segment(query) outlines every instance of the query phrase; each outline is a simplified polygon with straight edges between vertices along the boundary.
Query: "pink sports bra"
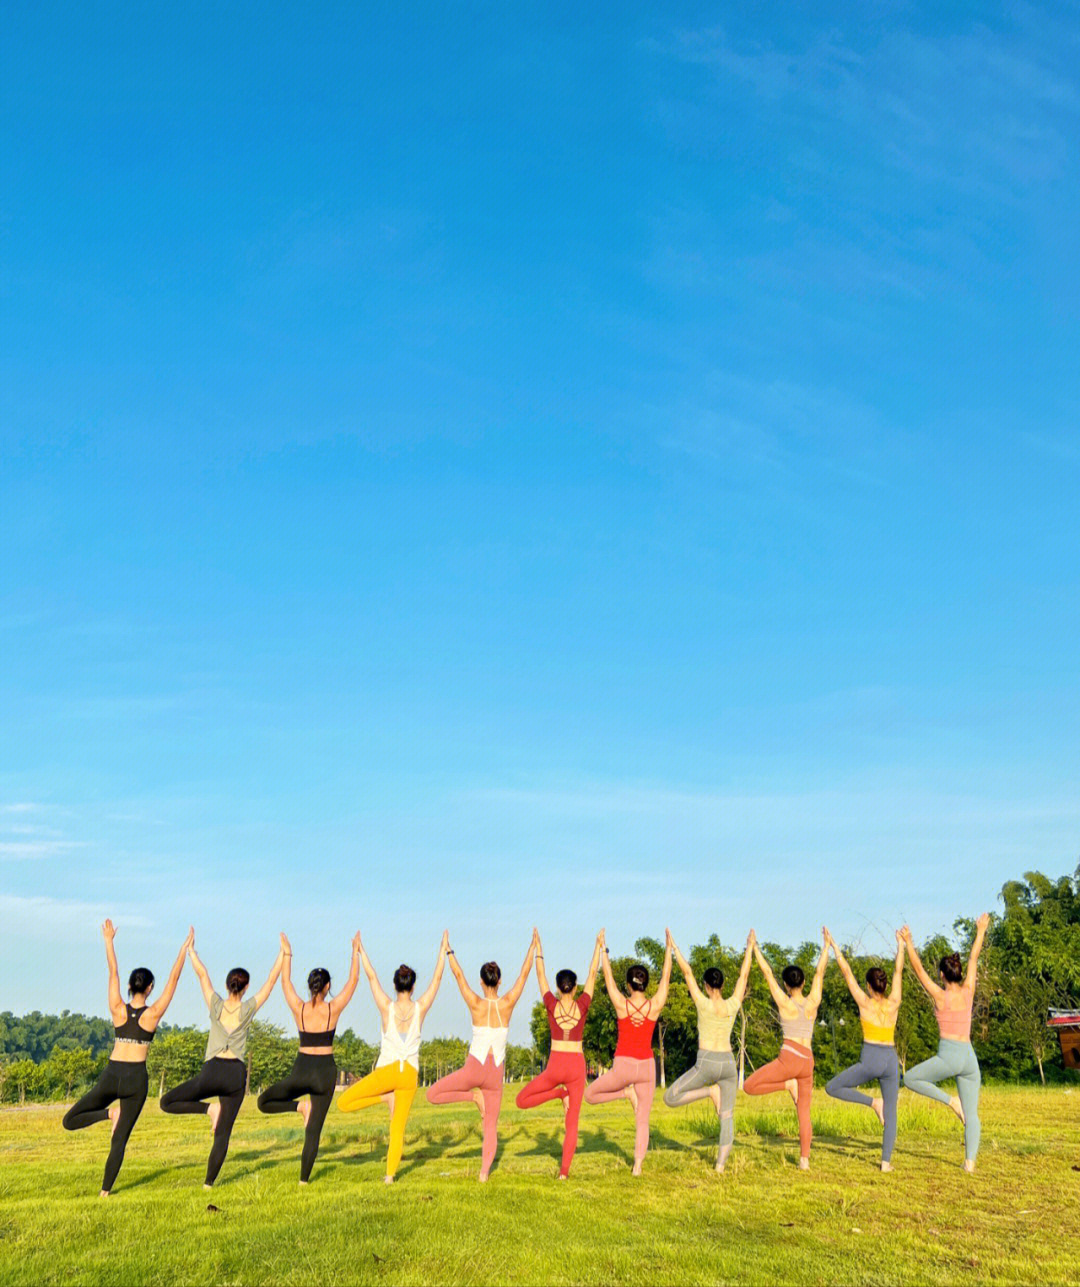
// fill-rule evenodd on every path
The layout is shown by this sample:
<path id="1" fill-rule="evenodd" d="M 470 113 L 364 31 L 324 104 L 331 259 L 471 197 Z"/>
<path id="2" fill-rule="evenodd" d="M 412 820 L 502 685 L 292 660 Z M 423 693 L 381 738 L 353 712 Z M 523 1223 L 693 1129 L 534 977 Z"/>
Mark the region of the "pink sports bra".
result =
<path id="1" fill-rule="evenodd" d="M 970 1041 L 970 1035 L 972 1016 L 973 997 L 969 996 L 965 1008 L 953 1009 L 942 1007 L 935 1007 L 935 1013 L 939 1028 L 939 1033 L 942 1038 L 966 1043 Z"/>

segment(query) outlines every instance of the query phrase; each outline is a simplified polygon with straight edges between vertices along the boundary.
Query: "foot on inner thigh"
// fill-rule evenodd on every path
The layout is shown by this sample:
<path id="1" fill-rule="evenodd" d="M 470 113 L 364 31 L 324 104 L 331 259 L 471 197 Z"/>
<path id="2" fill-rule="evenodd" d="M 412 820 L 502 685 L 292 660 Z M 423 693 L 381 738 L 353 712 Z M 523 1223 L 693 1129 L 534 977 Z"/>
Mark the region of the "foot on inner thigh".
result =
<path id="1" fill-rule="evenodd" d="M 114 1134 L 118 1124 L 120 1115 L 120 1105 L 115 1103 L 108 1108 L 108 1116 L 112 1124 L 110 1133 Z"/>
<path id="2" fill-rule="evenodd" d="M 312 1108 L 310 1100 L 301 1100 L 297 1106 L 297 1110 L 302 1117 L 306 1128 L 310 1118 Z"/>
<path id="3" fill-rule="evenodd" d="M 472 1091 L 472 1097 L 479 1111 L 482 1124 L 485 1117 L 485 1104 L 483 1092 L 478 1087 Z"/>
<path id="4" fill-rule="evenodd" d="M 209 1120 L 212 1133 L 216 1133 L 217 1126 L 221 1115 L 221 1105 L 219 1101 L 208 1105 L 207 1115 Z"/>
<path id="5" fill-rule="evenodd" d="M 879 1097 L 875 1097 L 872 1101 L 871 1107 L 881 1123 L 884 1127 L 884 1122 L 883 1099 Z"/>
<path id="6" fill-rule="evenodd" d="M 798 1080 L 790 1079 L 785 1082 L 785 1088 L 788 1092 L 796 1105 L 798 1104 L 799 1092 Z"/>
<path id="7" fill-rule="evenodd" d="M 629 1101 L 636 1112 L 638 1104 L 638 1099 L 636 1089 L 633 1085 L 628 1085 L 624 1092 L 625 1096 Z"/>
<path id="8" fill-rule="evenodd" d="M 962 1123 L 965 1122 L 965 1117 L 963 1107 L 959 1098 L 955 1095 L 950 1097 L 949 1106 L 960 1119 Z"/>

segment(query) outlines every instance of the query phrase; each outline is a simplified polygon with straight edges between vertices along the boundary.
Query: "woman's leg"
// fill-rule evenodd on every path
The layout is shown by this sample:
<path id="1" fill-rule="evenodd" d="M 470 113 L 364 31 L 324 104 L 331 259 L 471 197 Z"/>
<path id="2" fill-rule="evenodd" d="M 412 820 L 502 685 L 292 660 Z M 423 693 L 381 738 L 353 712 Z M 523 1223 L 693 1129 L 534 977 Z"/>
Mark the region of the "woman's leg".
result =
<path id="1" fill-rule="evenodd" d="M 615 1057 L 612 1068 L 587 1085 L 584 1091 L 584 1101 L 590 1104 L 598 1104 L 626 1097 L 624 1092 L 634 1079 L 634 1070 L 627 1066 L 639 1062 L 621 1057 Z"/>
<path id="2" fill-rule="evenodd" d="M 812 1138 L 811 1103 L 813 1091 L 813 1077 L 814 1061 L 811 1054 L 804 1058 L 797 1056 L 792 1056 L 793 1072 L 798 1088 L 798 1097 L 796 1105 L 799 1130 L 801 1164 L 808 1164 Z"/>
<path id="3" fill-rule="evenodd" d="M 745 1079 L 743 1089 L 746 1094 L 754 1096 L 775 1093 L 786 1089 L 786 1082 L 791 1079 L 792 1074 L 783 1060 L 783 1051 L 779 1057 L 764 1065 Z"/>
<path id="4" fill-rule="evenodd" d="M 897 1107 L 900 1078 L 898 1059 L 894 1049 L 890 1051 L 891 1059 L 883 1059 L 883 1066 L 878 1074 L 878 1078 L 882 1101 L 884 1124 L 882 1146 L 882 1162 L 886 1164 L 890 1163 L 897 1135 Z"/>
<path id="5" fill-rule="evenodd" d="M 498 1126 L 503 1090 L 503 1065 L 496 1065 L 493 1057 L 489 1052 L 481 1068 L 483 1076 L 479 1086 L 484 1101 L 482 1154 L 480 1176 L 481 1181 L 486 1180 L 496 1155 L 498 1140 Z"/>
<path id="6" fill-rule="evenodd" d="M 257 1104 L 259 1111 L 269 1114 L 291 1112 L 296 1112 L 299 1107 L 298 1100 L 301 1095 L 310 1094 L 310 1087 L 299 1055 L 292 1068 L 285 1078 L 264 1090 L 258 1097 Z"/>
<path id="7" fill-rule="evenodd" d="M 429 1103 L 438 1104 L 473 1101 L 475 1090 L 480 1086 L 483 1075 L 483 1068 L 475 1056 L 469 1055 L 464 1066 L 460 1069 L 441 1078 L 426 1089 L 426 1096 Z"/>
<path id="8" fill-rule="evenodd" d="M 337 1107 L 344 1112 L 356 1111 L 381 1103 L 384 1095 L 394 1093 L 399 1076 L 398 1063 L 391 1063 L 378 1067 L 343 1091 L 337 1098 Z"/>
<path id="9" fill-rule="evenodd" d="M 125 1155 L 126 1145 L 147 1098 L 148 1082 L 145 1062 L 124 1065 L 124 1071 L 119 1074 L 118 1094 L 120 1109 L 112 1134 L 109 1156 L 106 1163 L 102 1184 L 102 1192 L 109 1194 L 117 1178 Z"/>
<path id="10" fill-rule="evenodd" d="M 665 1104 L 669 1107 L 681 1106 L 710 1096 L 710 1087 L 716 1082 L 703 1056 L 707 1053 L 699 1050 L 695 1064 L 666 1089 L 663 1098 Z"/>
<path id="11" fill-rule="evenodd" d="M 208 1108 L 207 1099 L 218 1094 L 218 1090 L 211 1087 L 216 1084 L 211 1065 L 217 1061 L 211 1060 L 205 1063 L 198 1074 L 169 1091 L 160 1099 L 159 1104 L 162 1111 L 173 1114 L 207 1114 Z"/>
<path id="12" fill-rule="evenodd" d="M 576 1149 L 578 1138 L 578 1127 L 581 1105 L 585 1090 L 585 1065 L 583 1056 L 578 1054 L 566 1055 L 567 1063 L 561 1065 L 566 1088 L 567 1102 L 565 1121 L 565 1134 L 560 1173 L 560 1177 L 567 1179 Z"/>
<path id="13" fill-rule="evenodd" d="M 717 1165 L 720 1170 L 724 1167 L 734 1140 L 733 1117 L 737 1093 L 737 1069 L 733 1056 L 730 1052 L 721 1052 L 721 1061 L 719 1081 L 720 1099 L 720 1129 Z"/>
<path id="14" fill-rule="evenodd" d="M 556 1098 L 567 1099 L 568 1091 L 558 1072 L 557 1056 L 551 1056 L 545 1070 L 526 1084 L 516 1096 L 515 1105 L 521 1109 L 529 1109 Z M 555 1067 L 551 1066 L 555 1061 Z"/>
<path id="15" fill-rule="evenodd" d="M 872 1107 L 872 1098 L 856 1089 L 875 1078 L 866 1059 L 865 1047 L 857 1063 L 842 1071 L 828 1082 L 825 1089 L 828 1096 L 867 1107 Z"/>
<path id="16" fill-rule="evenodd" d="M 965 1158 L 970 1167 L 974 1165 L 981 1137 L 981 1125 L 978 1115 L 978 1102 L 981 1083 L 981 1071 L 972 1047 L 967 1045 L 962 1069 L 955 1074 L 958 1094 L 964 1114 L 964 1128 Z"/>
<path id="17" fill-rule="evenodd" d="M 118 1097 L 118 1074 L 115 1070 L 117 1065 L 115 1061 L 109 1061 L 94 1084 L 65 1114 L 62 1120 L 63 1128 L 72 1132 L 109 1119 L 108 1108 Z"/>
<path id="18" fill-rule="evenodd" d="M 403 1149 L 406 1124 L 417 1087 L 418 1079 L 417 1070 L 407 1063 L 404 1070 L 398 1073 L 398 1079 L 393 1088 L 394 1104 L 391 1120 L 386 1169 L 387 1176 L 392 1179 L 399 1167 Z M 394 1072 L 398 1071 L 397 1065 L 392 1065 Z"/>
<path id="19" fill-rule="evenodd" d="M 656 1086 L 656 1069 L 654 1060 L 651 1058 L 638 1060 L 627 1060 L 628 1064 L 637 1065 L 632 1071 L 636 1099 L 634 1104 L 635 1128 L 634 1171 L 639 1173 L 649 1142 L 651 1110 Z"/>
<path id="20" fill-rule="evenodd" d="M 938 1054 L 917 1065 L 903 1075 L 903 1085 L 913 1092 L 930 1098 L 947 1105 L 951 1103 L 951 1097 L 934 1083 L 954 1075 L 954 1071 L 947 1060 L 943 1057 L 940 1047 Z"/>
<path id="21" fill-rule="evenodd" d="M 332 1101 L 337 1075 L 336 1063 L 332 1055 L 308 1057 L 317 1065 L 309 1073 L 310 1110 L 305 1125 L 305 1137 L 301 1161 L 300 1182 L 307 1184 L 318 1152 L 322 1129 Z"/>
<path id="22" fill-rule="evenodd" d="M 219 1088 L 216 1092 L 219 1100 L 220 1111 L 214 1128 L 213 1141 L 208 1160 L 205 1182 L 206 1187 L 212 1186 L 216 1179 L 227 1154 L 232 1129 L 245 1095 L 246 1083 L 246 1068 L 241 1060 L 222 1060 L 227 1064 L 236 1066 L 217 1070 Z"/>
<path id="23" fill-rule="evenodd" d="M 812 1132 L 810 1112 L 813 1084 L 813 1073 L 814 1061 L 811 1053 L 794 1052 L 789 1046 L 784 1046 L 777 1059 L 766 1065 L 746 1079 L 743 1090 L 749 1095 L 761 1095 L 785 1090 L 787 1081 L 796 1080 L 798 1095 L 796 1104 L 799 1126 L 801 1164 L 808 1163 Z"/>

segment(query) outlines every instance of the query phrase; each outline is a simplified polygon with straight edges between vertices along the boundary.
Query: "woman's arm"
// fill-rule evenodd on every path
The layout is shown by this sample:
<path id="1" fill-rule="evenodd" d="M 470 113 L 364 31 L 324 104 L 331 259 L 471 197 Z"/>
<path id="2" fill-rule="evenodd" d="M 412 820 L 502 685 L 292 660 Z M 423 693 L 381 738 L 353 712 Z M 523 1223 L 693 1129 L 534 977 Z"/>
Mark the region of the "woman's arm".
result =
<path id="1" fill-rule="evenodd" d="M 280 935 L 281 943 L 277 957 L 270 973 L 265 982 L 255 995 L 256 1011 L 262 1007 L 271 994 L 281 972 L 285 959 L 285 945 L 287 941 L 283 933 Z"/>
<path id="2" fill-rule="evenodd" d="M 292 983 L 291 974 L 292 948 L 286 935 L 282 932 L 280 936 L 282 958 L 281 973 L 282 990 L 287 1003 L 299 1027 L 302 1017 L 302 1002 Z"/>
<path id="3" fill-rule="evenodd" d="M 199 980 L 204 999 L 208 1007 L 213 999 L 214 991 L 206 968 L 197 954 L 192 936 L 188 950 L 193 967 Z"/>
<path id="4" fill-rule="evenodd" d="M 748 935 L 745 953 L 736 984 L 729 1002 L 737 1009 L 741 1006 L 745 996 L 752 959 L 752 950 L 756 940 L 755 931 L 751 929 Z"/>
<path id="5" fill-rule="evenodd" d="M 188 935 L 181 947 L 167 980 L 161 995 L 153 1005 L 148 1007 L 147 1014 L 155 1029 L 172 1001 L 187 954 L 189 946 L 193 943 L 194 931 L 190 927 Z"/>
<path id="6" fill-rule="evenodd" d="M 541 943 L 538 931 L 534 926 L 534 935 L 536 948 L 535 965 L 538 985 L 542 997 L 546 996 L 550 991 L 547 980 Z"/>
<path id="7" fill-rule="evenodd" d="M 965 980 L 965 987 L 973 992 L 976 985 L 978 960 L 980 955 L 990 919 L 990 913 L 981 914 L 976 923 L 976 934 L 971 950 Z"/>
<path id="8" fill-rule="evenodd" d="M 467 983 L 463 972 L 457 959 L 456 953 L 449 951 L 449 966 L 463 999 L 470 1010 L 480 1003 L 481 997 L 471 989 Z"/>
<path id="9" fill-rule="evenodd" d="M 432 1004 L 438 991 L 447 958 L 450 953 L 448 930 L 444 930 L 441 942 L 436 966 L 429 986 L 422 995 L 419 1002 L 421 1019 L 424 1017 Z"/>
<path id="10" fill-rule="evenodd" d="M 827 947 L 831 947 L 839 967 L 852 997 L 860 1007 L 869 1001 L 868 996 L 858 983 L 839 946 L 829 932 L 825 930 L 827 938 Z"/>
<path id="11" fill-rule="evenodd" d="M 110 918 L 105 920 L 102 927 L 109 976 L 108 985 L 108 1002 L 111 1016 L 115 1026 L 121 1025 L 126 1019 L 127 1013 L 120 989 L 118 969 L 114 946 L 115 928 Z"/>
<path id="12" fill-rule="evenodd" d="M 816 1007 L 820 1005 L 822 994 L 824 976 L 828 961 L 828 933 L 823 926 L 822 937 L 822 948 L 817 965 L 808 997 L 809 1004 Z"/>
<path id="13" fill-rule="evenodd" d="M 531 968 L 534 954 L 539 948 L 538 934 L 534 928 L 533 936 L 518 977 L 514 984 L 503 999 L 512 1009 L 517 1003 L 522 993 Z"/>
<path id="14" fill-rule="evenodd" d="M 601 951 L 603 930 L 597 938 L 591 963 L 585 986 L 583 990 L 584 994 L 592 996 L 594 992 L 596 976 L 601 957 Z"/>
<path id="15" fill-rule="evenodd" d="M 672 966 L 672 952 L 673 946 L 669 929 L 665 929 L 666 946 L 660 982 L 650 1004 L 649 1018 L 656 1018 L 660 1013 L 665 1005 L 668 996 Z"/>
<path id="16" fill-rule="evenodd" d="M 609 952 L 606 945 L 605 931 L 601 929 L 597 941 L 600 951 L 600 959 L 606 990 L 618 1017 L 623 1018 L 626 1014 L 626 999 L 617 987 L 610 966 Z"/>
<path id="17" fill-rule="evenodd" d="M 360 961 L 368 981 L 373 998 L 381 1014 L 384 1018 L 391 1003 L 390 998 L 382 988 L 380 984 L 375 971 L 366 953 L 358 932 L 356 937 L 359 942 Z"/>
<path id="18" fill-rule="evenodd" d="M 684 977 L 689 993 L 697 1004 L 704 1004 L 706 999 L 698 985 L 691 969 L 678 947 L 672 939 L 671 943 L 675 959 Z"/>
<path id="19" fill-rule="evenodd" d="M 763 955 L 755 938 L 752 948 L 754 957 L 765 978 L 771 994 L 775 1002 L 779 1005 L 790 1006 L 790 998 L 779 986 L 768 962 Z"/>
<path id="20" fill-rule="evenodd" d="M 330 1004 L 330 1012 L 332 1021 L 336 1023 L 337 1018 L 348 1004 L 354 994 L 358 983 L 360 967 L 359 963 L 360 937 L 358 933 L 353 936 L 349 975 L 343 988 L 333 999 Z"/>
<path id="21" fill-rule="evenodd" d="M 898 1006 L 902 999 L 902 982 L 905 954 L 905 948 L 903 940 L 899 931 L 896 932 L 897 950 L 894 965 L 894 972 L 889 997 L 890 1001 Z"/>
<path id="22" fill-rule="evenodd" d="M 925 968 L 914 945 L 909 927 L 905 925 L 900 932 L 903 939 L 908 957 L 916 976 L 933 1001 L 940 1003 L 944 995 L 943 990 L 933 982 Z"/>

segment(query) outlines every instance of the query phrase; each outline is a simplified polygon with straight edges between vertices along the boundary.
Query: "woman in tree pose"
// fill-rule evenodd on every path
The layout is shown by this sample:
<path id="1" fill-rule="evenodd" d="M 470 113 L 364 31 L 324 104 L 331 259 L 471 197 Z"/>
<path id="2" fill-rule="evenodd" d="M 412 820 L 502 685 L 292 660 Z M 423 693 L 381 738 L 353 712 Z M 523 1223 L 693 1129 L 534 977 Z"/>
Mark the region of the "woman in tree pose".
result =
<path id="1" fill-rule="evenodd" d="M 754 934 L 751 929 L 739 974 L 730 998 L 725 1000 L 722 993 L 723 973 L 717 966 L 704 970 L 700 989 L 689 965 L 672 939 L 671 946 L 697 1010 L 699 1047 L 695 1064 L 665 1091 L 664 1102 L 670 1107 L 681 1106 L 707 1097 L 711 1098 L 721 1122 L 716 1170 L 722 1173 L 734 1141 L 733 1118 L 737 1087 L 737 1071 L 731 1048 L 731 1029 L 744 999 L 752 957 Z"/>
<path id="2" fill-rule="evenodd" d="M 784 1040 L 778 1058 L 754 1072 L 744 1083 L 744 1091 L 750 1095 L 762 1095 L 788 1089 L 797 1109 L 800 1145 L 799 1169 L 809 1170 L 809 1156 L 812 1139 L 811 1113 L 814 1061 L 811 1045 L 813 1026 L 821 1002 L 823 978 L 828 958 L 827 940 L 823 928 L 823 945 L 809 993 L 804 997 L 805 974 L 798 965 L 788 965 L 782 972 L 783 988 L 778 984 L 768 963 L 761 951 L 755 935 L 752 947 L 755 959 L 763 973 L 778 1010 Z"/>
<path id="3" fill-rule="evenodd" d="M 562 969 L 556 975 L 558 998 L 549 990 L 538 931 L 534 930 L 536 949 L 536 976 L 547 1012 L 551 1038 L 550 1053 L 545 1070 L 525 1086 L 515 1098 L 518 1108 L 527 1109 L 556 1098 L 564 1099 L 566 1105 L 564 1142 L 558 1179 L 566 1181 L 576 1149 L 580 1109 L 585 1087 L 585 1065 L 582 1043 L 586 1017 L 590 1006 L 601 954 L 601 935 L 597 936 L 589 971 L 582 994 L 576 995 L 577 976 L 572 970 Z"/>
<path id="4" fill-rule="evenodd" d="M 108 918 L 102 927 L 109 975 L 108 990 L 109 1009 L 115 1032 L 115 1043 L 107 1064 L 93 1087 L 67 1111 L 63 1119 L 63 1128 L 74 1131 L 108 1119 L 112 1122 L 111 1143 L 100 1192 L 102 1198 L 108 1197 L 119 1173 L 125 1154 L 126 1145 L 146 1100 L 148 1087 L 146 1063 L 150 1042 L 173 997 L 193 935 L 191 929 L 175 961 L 160 999 L 152 1006 L 147 1002 L 154 985 L 154 976 L 148 968 L 133 969 L 129 977 L 129 1002 L 122 1001 L 114 946 L 115 928 Z"/>
<path id="5" fill-rule="evenodd" d="M 212 1188 L 226 1156 L 232 1129 L 246 1091 L 246 1044 L 253 1017 L 271 995 L 283 965 L 284 947 L 280 949 L 269 976 L 253 998 L 243 1000 L 250 982 L 249 971 L 239 967 L 230 970 L 226 978 L 227 999 L 223 999 L 213 988 L 207 970 L 190 941 L 188 951 L 210 1013 L 210 1027 L 203 1068 L 197 1075 L 166 1093 L 159 1103 L 163 1111 L 175 1114 L 207 1114 L 214 1139 L 208 1159 L 204 1188 Z M 217 1103 L 204 1102 L 216 1097 Z"/>
<path id="6" fill-rule="evenodd" d="M 453 949 L 448 949 L 449 965 L 472 1018 L 472 1039 L 464 1067 L 440 1079 L 426 1090 L 427 1098 L 432 1105 L 474 1100 L 480 1113 L 483 1137 L 479 1182 L 486 1182 L 497 1151 L 497 1129 L 502 1097 L 508 1023 L 526 983 L 538 945 L 538 934 L 535 930 L 517 980 L 503 998 L 498 995 L 501 972 L 497 962 L 490 961 L 481 966 L 480 975 L 483 992 L 478 995 L 469 987 Z"/>
<path id="7" fill-rule="evenodd" d="M 418 1083 L 421 1026 L 438 991 L 449 950 L 448 931 L 444 931 L 435 970 L 429 986 L 418 1001 L 412 998 L 417 972 L 405 964 L 400 965 L 393 975 L 395 998 L 393 1002 L 382 988 L 358 934 L 357 941 L 361 962 L 382 1020 L 383 1030 L 380 1054 L 373 1071 L 347 1088 L 338 1096 L 338 1108 L 345 1112 L 356 1111 L 383 1102 L 387 1104 L 391 1117 L 385 1183 L 393 1183 L 402 1156 L 406 1123 Z"/>
<path id="8" fill-rule="evenodd" d="M 914 946 L 909 928 L 905 925 L 900 931 L 914 972 L 934 1004 L 940 1038 L 937 1054 L 904 1074 L 903 1082 L 908 1089 L 949 1105 L 964 1124 L 965 1172 L 974 1171 L 981 1130 L 978 1114 L 978 1102 L 981 1079 L 979 1064 L 970 1041 L 972 1010 L 977 977 L 977 966 L 990 918 L 986 912 L 976 921 L 976 931 L 965 976 L 960 956 L 954 952 L 939 961 L 940 986 L 931 980 Z M 951 1097 L 934 1084 L 949 1077 L 955 1078 L 958 1094 Z"/>
<path id="9" fill-rule="evenodd" d="M 282 933 L 281 941 L 284 958 L 281 976 L 283 993 L 298 1026 L 299 1050 L 292 1069 L 285 1079 L 264 1090 L 257 1101 L 259 1110 L 265 1113 L 300 1112 L 305 1124 L 305 1138 L 301 1160 L 300 1183 L 307 1185 L 318 1152 L 321 1131 L 332 1100 L 338 1069 L 333 1054 L 333 1042 L 338 1019 L 355 992 L 359 975 L 359 933 L 353 937 L 350 971 L 345 986 L 337 996 L 329 998 L 331 976 L 325 968 L 312 969 L 307 978 L 310 1000 L 302 1002 L 291 982 L 292 949 L 287 937 Z"/>
<path id="10" fill-rule="evenodd" d="M 600 930 L 601 960 L 606 989 L 617 1016 L 617 1039 L 612 1068 L 587 1086 L 584 1093 L 585 1101 L 593 1105 L 625 1097 L 632 1104 L 635 1118 L 635 1140 L 632 1176 L 640 1176 L 649 1140 L 649 1123 L 656 1082 L 656 1069 L 652 1049 L 652 1035 L 668 994 L 672 961 L 672 942 L 670 931 L 666 930 L 666 947 L 660 981 L 656 993 L 650 998 L 645 995 L 649 980 L 649 971 L 645 966 L 636 964 L 629 967 L 626 973 L 626 994 L 619 991 L 611 971 L 604 930 Z"/>
<path id="11" fill-rule="evenodd" d="M 850 993 L 859 1008 L 863 1039 L 859 1061 L 830 1080 L 825 1089 L 829 1096 L 872 1108 L 883 1125 L 881 1171 L 892 1171 L 891 1159 L 897 1132 L 897 1104 L 900 1074 L 894 1039 L 895 1028 L 902 997 L 902 982 L 905 948 L 900 933 L 896 934 L 897 950 L 891 989 L 885 971 L 876 965 L 868 969 L 865 976 L 868 992 L 864 992 L 857 982 L 850 966 L 830 933 L 825 930 L 827 945 L 832 950 Z M 881 1094 L 873 1099 L 856 1088 L 876 1080 Z"/>

